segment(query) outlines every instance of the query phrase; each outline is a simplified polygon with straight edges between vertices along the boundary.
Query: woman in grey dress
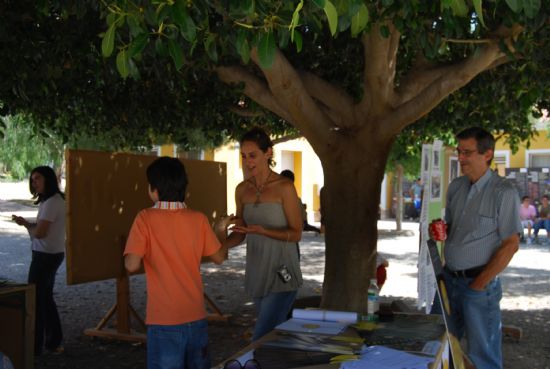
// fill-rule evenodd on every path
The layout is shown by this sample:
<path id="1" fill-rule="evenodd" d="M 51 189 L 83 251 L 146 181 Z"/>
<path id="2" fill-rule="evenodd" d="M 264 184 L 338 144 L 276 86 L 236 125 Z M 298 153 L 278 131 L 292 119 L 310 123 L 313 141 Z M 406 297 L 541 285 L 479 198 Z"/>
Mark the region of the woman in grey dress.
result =
<path id="1" fill-rule="evenodd" d="M 253 298 L 258 316 L 253 337 L 253 342 L 270 331 L 277 325 L 285 321 L 295 299 L 298 288 L 303 284 L 296 244 L 301 238 L 302 222 L 299 199 L 292 183 L 271 170 L 273 151 L 273 145 L 268 135 L 262 129 L 256 128 L 245 134 L 240 141 L 240 147 L 243 165 L 249 176 L 237 186 L 235 195 L 237 212 L 231 234 L 228 240 L 229 247 L 233 247 L 241 243 L 246 237 L 247 245 L 245 291 Z"/>

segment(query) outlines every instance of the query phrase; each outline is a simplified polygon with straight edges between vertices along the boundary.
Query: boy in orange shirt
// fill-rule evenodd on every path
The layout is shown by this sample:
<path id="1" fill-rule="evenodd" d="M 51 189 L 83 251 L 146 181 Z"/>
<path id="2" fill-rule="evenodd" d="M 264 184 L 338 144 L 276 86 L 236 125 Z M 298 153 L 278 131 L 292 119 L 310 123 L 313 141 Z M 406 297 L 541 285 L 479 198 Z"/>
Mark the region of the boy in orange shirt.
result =
<path id="1" fill-rule="evenodd" d="M 184 201 L 188 179 L 183 165 L 177 158 L 161 157 L 153 162 L 147 169 L 146 173 L 149 184 L 149 196 L 155 203 L 153 207 L 140 211 L 134 221 L 124 251 L 126 269 L 130 272 L 139 271 L 142 261 L 145 269 L 147 286 L 147 369 L 185 368 L 202 369 L 210 368 L 206 314 L 200 270 L 201 258 L 208 257 L 217 264 L 221 264 L 225 259 L 227 248 L 221 245 L 204 214 L 187 208 Z M 222 239 L 222 229 L 218 228 L 218 238 Z"/>

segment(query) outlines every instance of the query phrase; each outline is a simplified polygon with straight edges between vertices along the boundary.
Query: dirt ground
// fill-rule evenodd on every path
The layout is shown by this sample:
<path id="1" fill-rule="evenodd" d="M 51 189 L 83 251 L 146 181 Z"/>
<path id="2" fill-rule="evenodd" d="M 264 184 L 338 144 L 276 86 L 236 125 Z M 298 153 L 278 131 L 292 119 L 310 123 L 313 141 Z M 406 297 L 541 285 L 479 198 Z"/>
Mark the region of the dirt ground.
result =
<path id="1" fill-rule="evenodd" d="M 104 281 L 68 286 L 65 281 L 65 266 L 63 265 L 58 274 L 55 290 L 55 296 L 63 322 L 65 352 L 59 355 L 45 354 L 35 359 L 35 368 L 102 369 L 128 368 L 145 369 L 146 346 L 138 343 L 114 341 L 84 336 L 83 330 L 96 326 L 115 301 L 116 294 L 114 281 Z M 504 296 L 502 302 L 504 324 L 522 327 L 524 337 L 518 342 L 507 337 L 503 341 L 505 369 L 550 369 L 550 245 L 523 245 L 502 277 Z M 244 273 L 244 246 L 232 250 L 229 260 L 221 266 L 204 265 L 202 270 L 206 293 L 229 318 L 227 322 L 209 322 L 210 346 L 213 364 L 221 362 L 247 344 L 254 324 L 254 310 L 250 299 L 245 295 L 243 287 Z M 389 260 L 388 280 L 381 293 L 388 299 L 399 299 L 413 307 L 416 301 L 417 223 L 405 223 L 408 232 L 398 234 L 387 230 L 394 226 L 394 222 L 379 222 L 380 238 L 378 247 L 380 254 Z M 35 209 L 26 206 L 25 202 L 12 200 L 0 183 L 0 277 L 21 282 L 25 282 L 30 258 L 28 235 L 8 220 L 12 213 L 29 217 L 35 216 Z M 324 237 L 305 232 L 301 245 L 304 285 L 299 293 L 299 297 L 320 295 L 324 264 Z M 140 315 L 145 316 L 145 285 L 144 276 L 133 276 L 131 280 L 131 293 L 132 305 Z M 108 325 L 117 324 L 112 320 Z"/>

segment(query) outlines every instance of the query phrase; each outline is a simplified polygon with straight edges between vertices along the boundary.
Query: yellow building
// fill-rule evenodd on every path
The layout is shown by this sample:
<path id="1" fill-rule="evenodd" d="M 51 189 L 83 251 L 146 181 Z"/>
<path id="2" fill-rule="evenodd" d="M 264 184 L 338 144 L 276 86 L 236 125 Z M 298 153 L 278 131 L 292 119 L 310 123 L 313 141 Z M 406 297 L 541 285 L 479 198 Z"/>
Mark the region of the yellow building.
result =
<path id="1" fill-rule="evenodd" d="M 516 153 L 512 153 L 511 149 L 505 144 L 505 136 L 497 141 L 495 151 L 494 166 L 497 168 L 500 175 L 504 175 L 504 168 L 531 168 L 550 167 L 550 140 L 548 137 L 549 132 L 545 129 L 548 122 L 548 118 L 540 121 L 537 125 L 540 129 L 535 136 L 531 139 L 529 148 L 524 141 Z"/>

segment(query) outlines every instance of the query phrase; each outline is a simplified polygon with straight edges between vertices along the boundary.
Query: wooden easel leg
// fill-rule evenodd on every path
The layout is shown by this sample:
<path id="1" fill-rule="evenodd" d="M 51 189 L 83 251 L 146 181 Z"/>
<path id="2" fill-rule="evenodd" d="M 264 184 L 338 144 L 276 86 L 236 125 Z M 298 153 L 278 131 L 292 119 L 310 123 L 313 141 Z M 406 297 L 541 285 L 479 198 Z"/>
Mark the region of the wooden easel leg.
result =
<path id="1" fill-rule="evenodd" d="M 131 330 L 130 315 L 134 316 L 142 328 L 146 328 L 144 322 L 130 304 L 129 293 L 129 277 L 125 275 L 116 279 L 116 294 L 117 302 L 109 310 L 94 329 L 86 329 L 84 333 L 87 335 L 92 336 L 115 339 L 129 341 L 146 342 L 146 335 Z M 106 329 L 105 326 L 116 312 L 116 330 L 112 329 Z"/>

